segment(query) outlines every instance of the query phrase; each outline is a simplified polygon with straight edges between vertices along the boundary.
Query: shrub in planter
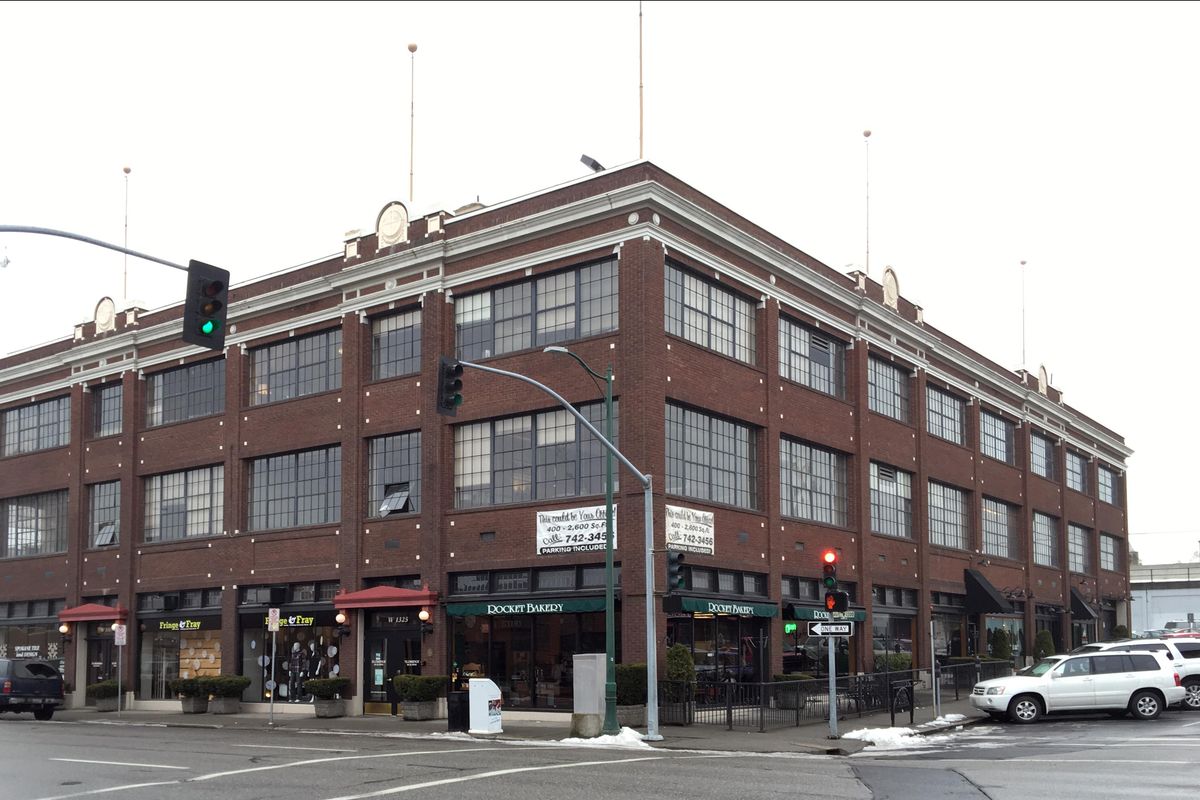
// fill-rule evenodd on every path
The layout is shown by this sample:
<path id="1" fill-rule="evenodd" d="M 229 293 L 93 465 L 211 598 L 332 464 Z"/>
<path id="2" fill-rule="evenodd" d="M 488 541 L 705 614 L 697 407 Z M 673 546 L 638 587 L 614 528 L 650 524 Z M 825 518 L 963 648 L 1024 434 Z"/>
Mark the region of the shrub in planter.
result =
<path id="1" fill-rule="evenodd" d="M 392 679 L 404 719 L 409 720 L 429 720 L 437 717 L 437 700 L 445 694 L 449 677 L 440 675 L 399 675 Z"/>
<path id="2" fill-rule="evenodd" d="M 332 678 L 311 679 L 304 682 L 303 691 L 311 695 L 314 699 L 314 712 L 316 717 L 323 718 L 332 718 L 345 716 L 345 702 L 340 696 L 347 691 L 350 684 L 350 679 L 346 677 L 334 677 Z"/>
<path id="3" fill-rule="evenodd" d="M 616 694 L 616 702 L 618 706 L 646 705 L 647 697 L 647 666 L 644 662 L 635 664 L 620 664 L 615 666 Z"/>
<path id="4" fill-rule="evenodd" d="M 1011 642 L 1008 633 L 1005 629 L 1002 628 L 995 630 L 992 639 L 991 648 L 993 657 L 1000 659 L 1010 660 L 1012 656 Z"/>
<path id="5" fill-rule="evenodd" d="M 1130 633 L 1128 628 L 1124 625 L 1116 625 L 1111 632 L 1111 640 L 1120 640 L 1130 638 Z"/>
<path id="6" fill-rule="evenodd" d="M 94 700 L 97 711 L 117 711 L 119 699 L 118 685 L 115 679 L 111 679 L 88 685 L 86 689 L 86 697 L 90 700 Z"/>
<path id="7" fill-rule="evenodd" d="M 202 689 L 212 696 L 209 702 L 209 712 L 219 714 L 237 713 L 240 709 L 240 703 L 243 692 L 250 684 L 250 679 L 244 676 L 221 675 L 198 679 Z"/>
<path id="8" fill-rule="evenodd" d="M 647 699 L 647 666 L 644 662 L 635 664 L 619 664 L 615 666 L 617 722 L 620 727 L 637 727 L 645 724 L 645 710 Z"/>
<path id="9" fill-rule="evenodd" d="M 771 692 L 772 701 L 781 709 L 795 709 L 799 704 L 802 708 L 807 701 L 810 687 L 804 686 L 796 687 L 781 687 Z M 815 678 L 809 673 L 785 673 L 783 674 L 775 674 L 772 678 L 773 682 L 793 682 L 810 681 Z"/>
<path id="10" fill-rule="evenodd" d="M 1055 646 L 1051 632 L 1048 630 L 1044 629 L 1037 632 L 1035 639 L 1033 654 L 1034 658 L 1039 660 L 1055 653 Z"/>
<path id="11" fill-rule="evenodd" d="M 207 712 L 209 691 L 200 678 L 179 678 L 168 682 L 169 689 L 180 697 L 183 713 L 203 713 Z"/>
<path id="12" fill-rule="evenodd" d="M 665 691 L 660 694 L 660 720 L 665 724 L 675 724 L 688 725 L 693 723 L 694 706 L 693 697 L 695 689 L 696 673 L 693 657 L 689 649 L 684 644 L 676 643 L 669 648 L 666 655 L 666 682 Z"/>

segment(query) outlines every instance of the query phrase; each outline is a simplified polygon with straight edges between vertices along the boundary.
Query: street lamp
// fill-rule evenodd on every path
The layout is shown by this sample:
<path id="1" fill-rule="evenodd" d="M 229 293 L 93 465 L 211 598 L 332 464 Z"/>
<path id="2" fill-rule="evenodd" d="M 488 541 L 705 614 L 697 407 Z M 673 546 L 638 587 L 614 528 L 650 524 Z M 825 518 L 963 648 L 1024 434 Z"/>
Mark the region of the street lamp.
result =
<path id="1" fill-rule="evenodd" d="M 606 664 L 605 693 L 605 711 L 602 732 L 607 735 L 619 734 L 620 729 L 617 722 L 616 707 L 615 650 L 614 552 L 613 517 L 613 457 L 611 451 L 606 449 L 605 457 L 606 477 L 605 483 L 606 507 L 605 586 Z M 605 375 L 601 375 L 589 367 L 578 355 L 561 346 L 547 346 L 543 352 L 566 354 L 572 358 L 595 379 L 603 379 L 605 383 L 605 436 L 609 443 L 613 443 L 613 412 L 612 389 L 613 375 L 611 365 L 607 367 Z"/>

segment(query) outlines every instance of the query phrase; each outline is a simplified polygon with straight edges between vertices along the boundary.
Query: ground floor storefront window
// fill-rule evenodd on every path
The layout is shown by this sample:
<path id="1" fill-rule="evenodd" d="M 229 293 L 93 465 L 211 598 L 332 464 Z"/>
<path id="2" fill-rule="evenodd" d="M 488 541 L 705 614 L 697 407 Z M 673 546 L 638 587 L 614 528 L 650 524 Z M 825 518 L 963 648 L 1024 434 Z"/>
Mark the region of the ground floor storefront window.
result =
<path id="1" fill-rule="evenodd" d="M 1035 611 L 1035 635 L 1044 630 L 1049 632 L 1052 640 L 1052 654 L 1064 652 L 1064 648 L 1062 620 L 1062 610 L 1058 608 L 1049 606 L 1038 606 Z"/>
<path id="2" fill-rule="evenodd" d="M 965 641 L 966 619 L 963 614 L 950 614 L 934 613 L 932 617 L 933 643 L 934 654 L 939 665 L 945 663 L 949 658 L 967 656 Z"/>
<path id="3" fill-rule="evenodd" d="M 41 622 L 37 623 L 0 625 L 0 657 L 40 659 L 56 663 L 61 674 L 65 669 L 65 659 L 61 633 L 57 622 Z"/>
<path id="4" fill-rule="evenodd" d="M 139 657 L 137 687 L 137 698 L 144 700 L 174 699 L 176 695 L 170 689 L 170 682 L 178 678 L 195 678 L 221 675 L 223 663 L 220 638 L 221 625 L 219 616 L 200 617 L 175 617 L 168 619 L 140 619 L 138 624 L 139 640 Z"/>
<path id="5" fill-rule="evenodd" d="M 872 614 L 872 646 L 874 671 L 878 672 L 910 670 L 913 666 L 913 650 L 915 617 L 903 614 L 883 613 L 877 611 Z"/>
<path id="6" fill-rule="evenodd" d="M 577 654 L 606 652 L 604 598 L 581 598 L 572 600 L 515 601 L 451 604 L 446 607 L 450 623 L 451 677 L 456 687 L 466 689 L 470 678 L 490 678 L 500 687 L 505 708 L 571 709 L 573 702 L 573 657 Z M 620 609 L 615 612 L 616 662 L 620 662 Z"/>
<path id="7" fill-rule="evenodd" d="M 996 657 L 1003 657 L 1003 647 L 999 645 L 997 636 L 999 631 L 1003 631 L 1008 643 L 1009 656 L 1014 663 L 1018 664 L 1022 663 L 1025 653 L 1025 627 L 1024 616 L 990 615 L 986 619 L 987 654 Z"/>
<path id="8" fill-rule="evenodd" d="M 681 600 L 682 612 L 669 617 L 667 623 L 668 644 L 684 644 L 690 649 L 695 664 L 697 680 L 711 682 L 756 682 L 770 680 L 770 618 L 776 616 L 779 610 L 777 605 L 734 601 L 720 601 L 686 597 Z"/>
<path id="9" fill-rule="evenodd" d="M 309 679 L 333 677 L 340 674 L 340 639 L 334 634 L 337 627 L 332 610 L 314 611 L 287 611 L 281 614 L 279 632 L 269 632 L 266 613 L 240 615 L 242 675 L 251 679 L 251 683 L 243 695 L 243 700 L 250 702 L 267 702 L 274 696 L 275 702 L 311 702 L 313 698 L 303 687 Z"/>

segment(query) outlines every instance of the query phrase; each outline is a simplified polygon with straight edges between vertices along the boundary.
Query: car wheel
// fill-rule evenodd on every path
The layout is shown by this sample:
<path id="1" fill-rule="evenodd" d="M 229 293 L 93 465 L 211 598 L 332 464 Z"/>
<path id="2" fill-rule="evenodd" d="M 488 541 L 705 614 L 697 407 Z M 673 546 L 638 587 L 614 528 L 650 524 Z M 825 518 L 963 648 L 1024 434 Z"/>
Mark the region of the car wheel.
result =
<path id="1" fill-rule="evenodd" d="M 1008 713 L 1012 721 L 1023 724 L 1029 724 L 1037 721 L 1044 714 L 1040 701 L 1033 695 L 1020 695 L 1011 702 Z"/>
<path id="2" fill-rule="evenodd" d="M 1200 679 L 1194 679 L 1184 684 L 1186 692 L 1183 705 L 1185 709 L 1196 711 L 1200 711 Z"/>
<path id="3" fill-rule="evenodd" d="M 1130 700 L 1129 709 L 1135 718 L 1141 720 L 1154 720 L 1161 714 L 1163 705 L 1161 699 L 1153 692 L 1146 690 L 1142 690 L 1135 693 Z"/>
<path id="4" fill-rule="evenodd" d="M 35 719 L 42 721 L 51 720 L 53 713 L 53 709 L 38 709 L 33 712 Z"/>

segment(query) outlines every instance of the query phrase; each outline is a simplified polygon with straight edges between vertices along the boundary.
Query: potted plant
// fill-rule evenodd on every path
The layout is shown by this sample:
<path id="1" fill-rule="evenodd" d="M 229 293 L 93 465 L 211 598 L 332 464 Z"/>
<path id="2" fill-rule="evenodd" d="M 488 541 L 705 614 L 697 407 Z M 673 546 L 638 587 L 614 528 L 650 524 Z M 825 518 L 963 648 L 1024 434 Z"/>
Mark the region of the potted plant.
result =
<path id="1" fill-rule="evenodd" d="M 688 647 L 677 642 L 668 649 L 666 657 L 666 685 L 660 701 L 660 718 L 664 724 L 690 725 L 694 720 L 694 699 L 696 676 L 694 660 Z"/>
<path id="2" fill-rule="evenodd" d="M 169 689 L 181 699 L 183 713 L 188 714 L 205 713 L 208 707 L 209 693 L 207 688 L 199 678 L 177 678 L 168 683 Z"/>
<path id="3" fill-rule="evenodd" d="M 431 720 L 437 718 L 438 699 L 445 694 L 448 677 L 436 675 L 398 675 L 393 678 L 395 690 L 400 702 L 401 711 L 405 720 Z"/>
<path id="4" fill-rule="evenodd" d="M 803 682 L 814 681 L 814 676 L 808 673 L 785 673 L 773 675 L 773 683 L 786 683 L 791 685 L 771 690 L 771 702 L 775 703 L 776 707 L 787 710 L 795 710 L 798 704 L 802 709 L 807 702 L 808 695 L 812 685 Z"/>
<path id="5" fill-rule="evenodd" d="M 616 706 L 617 722 L 620 727 L 636 727 L 645 725 L 647 693 L 647 667 L 645 663 L 621 664 L 615 666 L 616 690 Z"/>
<path id="6" fill-rule="evenodd" d="M 310 679 L 304 682 L 303 690 L 314 698 L 314 708 L 315 716 L 319 718 L 333 718 L 345 716 L 345 702 L 342 696 L 350 686 L 350 679 L 346 677 L 334 677 Z"/>
<path id="7" fill-rule="evenodd" d="M 94 700 L 97 712 L 109 712 L 118 710 L 119 697 L 117 681 L 113 678 L 88 685 L 86 689 L 86 695 L 89 700 Z"/>
<path id="8" fill-rule="evenodd" d="M 1044 629 L 1037 632 L 1035 639 L 1033 657 L 1038 660 L 1054 654 L 1056 649 L 1051 631 Z"/>
<path id="9" fill-rule="evenodd" d="M 210 696 L 208 707 L 209 713 L 220 714 L 228 714 L 237 713 L 240 709 L 240 703 L 243 692 L 251 683 L 250 679 L 243 676 L 220 675 L 197 679 Z"/>

